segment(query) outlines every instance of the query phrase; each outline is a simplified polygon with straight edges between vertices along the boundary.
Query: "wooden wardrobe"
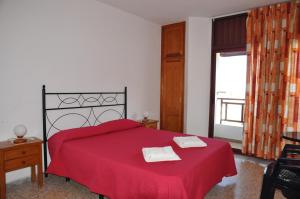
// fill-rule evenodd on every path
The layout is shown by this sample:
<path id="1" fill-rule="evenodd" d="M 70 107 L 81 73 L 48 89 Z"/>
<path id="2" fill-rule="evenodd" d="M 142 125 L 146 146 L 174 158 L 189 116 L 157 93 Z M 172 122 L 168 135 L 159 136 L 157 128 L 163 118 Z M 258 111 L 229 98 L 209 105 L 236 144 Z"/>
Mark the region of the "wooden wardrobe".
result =
<path id="1" fill-rule="evenodd" d="M 160 116 L 161 120 L 160 124 L 160 128 L 164 130 L 168 130 L 178 132 L 183 132 L 184 108 L 184 76 L 185 54 L 185 21 L 180 23 L 173 24 L 167 25 L 162 27 L 161 58 L 161 101 Z"/>

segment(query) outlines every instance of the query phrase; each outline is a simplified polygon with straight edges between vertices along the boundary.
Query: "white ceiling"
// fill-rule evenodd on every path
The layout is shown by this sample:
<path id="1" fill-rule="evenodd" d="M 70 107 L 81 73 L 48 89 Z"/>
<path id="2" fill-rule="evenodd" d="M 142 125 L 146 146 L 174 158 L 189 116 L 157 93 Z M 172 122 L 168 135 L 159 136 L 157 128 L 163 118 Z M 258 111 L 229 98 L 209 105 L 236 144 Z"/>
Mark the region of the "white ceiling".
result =
<path id="1" fill-rule="evenodd" d="M 184 20 L 190 16 L 207 17 L 211 17 L 229 14 L 246 10 L 252 8 L 275 3 L 284 1 L 282 0 L 97 0 L 102 2 L 118 8 L 159 24 L 166 24 Z"/>

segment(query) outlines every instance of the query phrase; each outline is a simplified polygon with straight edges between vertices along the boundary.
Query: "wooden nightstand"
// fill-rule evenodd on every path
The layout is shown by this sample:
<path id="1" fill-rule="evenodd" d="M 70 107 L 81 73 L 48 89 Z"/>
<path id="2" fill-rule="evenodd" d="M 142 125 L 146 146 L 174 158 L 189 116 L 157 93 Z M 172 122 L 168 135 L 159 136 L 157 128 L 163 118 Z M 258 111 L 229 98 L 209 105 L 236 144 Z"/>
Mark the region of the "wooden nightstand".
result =
<path id="1" fill-rule="evenodd" d="M 147 128 L 159 129 L 158 128 L 158 120 L 155 120 L 149 119 L 145 121 L 144 120 L 140 120 L 137 122 L 139 122 L 144 126 Z"/>
<path id="2" fill-rule="evenodd" d="M 6 181 L 5 176 L 6 172 L 8 172 L 28 167 L 31 167 L 31 181 L 34 182 L 38 179 L 38 185 L 41 187 L 43 184 L 42 161 L 42 155 L 41 148 L 42 142 L 40 139 L 34 138 L 35 139 L 29 140 L 25 143 L 18 144 L 14 144 L 9 141 L 4 141 L 0 142 L 0 193 L 1 191 L 0 198 L 2 199 L 6 199 Z M 36 165 L 38 171 L 38 175 L 36 178 Z"/>

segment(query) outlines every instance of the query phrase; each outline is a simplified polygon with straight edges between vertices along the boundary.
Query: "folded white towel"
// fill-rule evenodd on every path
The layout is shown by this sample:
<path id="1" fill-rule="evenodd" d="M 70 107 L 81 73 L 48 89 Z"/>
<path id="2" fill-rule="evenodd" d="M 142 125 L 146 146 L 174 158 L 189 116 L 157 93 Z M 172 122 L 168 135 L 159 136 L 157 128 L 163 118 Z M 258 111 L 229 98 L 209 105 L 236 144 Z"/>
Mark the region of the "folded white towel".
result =
<path id="1" fill-rule="evenodd" d="M 207 145 L 206 143 L 196 136 L 182 136 L 180 137 L 174 137 L 173 139 L 176 144 L 180 147 L 182 148 L 199 147 L 206 147 Z"/>
<path id="2" fill-rule="evenodd" d="M 142 150 L 144 158 L 146 162 L 153 162 L 166 161 L 170 161 L 181 160 L 179 156 L 174 152 L 171 146 L 166 146 L 168 147 L 159 147 L 143 148 Z"/>

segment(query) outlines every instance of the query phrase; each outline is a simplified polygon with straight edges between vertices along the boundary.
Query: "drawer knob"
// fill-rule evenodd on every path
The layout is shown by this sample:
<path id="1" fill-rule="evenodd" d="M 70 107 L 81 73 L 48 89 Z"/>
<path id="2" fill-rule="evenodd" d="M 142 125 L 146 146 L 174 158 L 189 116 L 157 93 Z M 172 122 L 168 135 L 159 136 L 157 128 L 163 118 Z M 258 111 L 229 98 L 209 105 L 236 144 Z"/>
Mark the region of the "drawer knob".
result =
<path id="1" fill-rule="evenodd" d="M 26 162 L 27 161 L 22 161 L 22 164 L 25 164 Z"/>
<path id="2" fill-rule="evenodd" d="M 22 154 L 25 155 L 26 153 L 26 151 L 22 151 Z"/>

